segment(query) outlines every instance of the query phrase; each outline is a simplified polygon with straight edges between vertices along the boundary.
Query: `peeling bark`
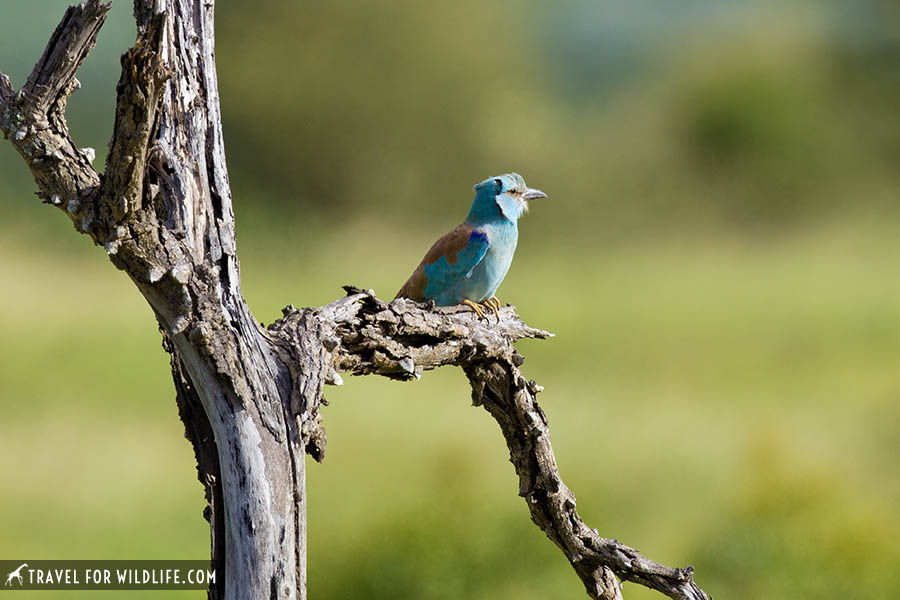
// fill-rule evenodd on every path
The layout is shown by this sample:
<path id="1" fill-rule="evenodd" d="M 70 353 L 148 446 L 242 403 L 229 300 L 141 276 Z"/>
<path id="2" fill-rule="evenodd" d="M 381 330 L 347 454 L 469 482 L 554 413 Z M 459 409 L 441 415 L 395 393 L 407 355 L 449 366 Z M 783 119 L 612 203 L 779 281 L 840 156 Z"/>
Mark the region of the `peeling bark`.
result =
<path id="1" fill-rule="evenodd" d="M 91 150 L 77 148 L 64 121 L 67 98 L 79 86 L 74 74 L 94 44 L 110 5 L 94 0 L 68 9 L 24 87 L 18 91 L 0 73 L 0 128 L 31 168 L 42 200 L 65 211 L 77 228 L 106 250 L 112 263 L 127 274 L 154 310 L 171 363 L 179 413 L 194 449 L 208 504 L 205 515 L 211 526 L 211 559 L 218 575 L 210 599 L 306 598 L 306 515 L 305 454 L 322 461 L 327 443 L 319 409 L 324 385 L 341 383 L 340 371 L 361 375 L 375 374 L 401 380 L 420 377 L 424 371 L 447 365 L 462 366 L 472 386 L 474 404 L 484 407 L 499 423 L 534 522 L 560 547 L 593 598 L 621 598 L 618 578 L 653 588 L 675 599 L 707 598 L 693 582 L 691 568 L 666 568 L 585 526 L 575 509 L 575 498 L 560 479 L 545 417 L 535 398 L 541 387 L 524 379 L 518 368 L 524 362 L 513 345 L 520 338 L 545 338 L 551 334 L 526 326 L 509 306 L 487 321 L 460 307 L 437 309 L 400 299 L 389 304 L 360 289 L 347 287 L 348 296 L 320 308 L 285 308 L 283 318 L 265 329 L 254 319 L 241 293 L 233 211 L 226 167 L 215 68 L 212 0 L 134 0 L 139 38 L 123 56 L 113 137 L 104 174 L 94 171 Z"/>

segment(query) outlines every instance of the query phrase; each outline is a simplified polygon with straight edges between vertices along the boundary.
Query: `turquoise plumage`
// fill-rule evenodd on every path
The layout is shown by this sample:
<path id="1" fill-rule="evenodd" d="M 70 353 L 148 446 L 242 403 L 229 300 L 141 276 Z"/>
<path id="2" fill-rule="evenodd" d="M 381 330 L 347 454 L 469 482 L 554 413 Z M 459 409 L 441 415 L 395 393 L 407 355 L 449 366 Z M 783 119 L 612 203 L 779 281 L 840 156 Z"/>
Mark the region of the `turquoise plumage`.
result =
<path id="1" fill-rule="evenodd" d="M 500 309 L 495 293 L 511 265 L 518 238 L 517 222 L 527 209 L 529 200 L 547 197 L 542 191 L 527 187 L 522 177 L 515 172 L 488 179 L 474 186 L 475 196 L 470 210 L 464 222 L 433 245 L 396 296 L 421 301 L 433 300 L 438 307 L 463 303 L 472 307 L 480 316 L 484 315 L 482 305 L 495 312 Z"/>

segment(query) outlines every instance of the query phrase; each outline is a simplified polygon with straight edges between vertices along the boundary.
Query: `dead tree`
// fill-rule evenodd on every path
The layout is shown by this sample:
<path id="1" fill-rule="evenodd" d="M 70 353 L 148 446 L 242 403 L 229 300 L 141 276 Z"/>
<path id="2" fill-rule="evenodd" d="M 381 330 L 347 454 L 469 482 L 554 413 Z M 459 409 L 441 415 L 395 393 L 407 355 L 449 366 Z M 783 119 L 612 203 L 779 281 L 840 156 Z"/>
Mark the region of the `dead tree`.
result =
<path id="1" fill-rule="evenodd" d="M 68 214 L 76 229 L 104 248 L 113 264 L 128 275 L 154 310 L 171 364 L 180 415 L 196 455 L 199 479 L 206 489 L 212 560 L 219 576 L 210 598 L 306 598 L 306 516 L 305 453 L 321 461 L 326 448 L 319 410 L 324 384 L 340 384 L 339 371 L 409 379 L 442 365 L 460 365 L 471 383 L 473 404 L 484 407 L 499 423 L 520 481 L 519 488 L 534 521 L 565 554 L 592 598 L 621 598 L 619 579 L 639 583 L 673 598 L 707 599 L 692 579 L 692 568 L 667 568 L 586 526 L 575 510 L 575 498 L 559 477 L 545 417 L 534 397 L 542 389 L 519 372 L 522 359 L 512 344 L 519 338 L 550 335 L 521 323 L 513 308 L 502 309 L 500 322 L 480 320 L 466 310 L 438 309 L 401 300 L 387 304 L 366 291 L 347 287 L 347 296 L 320 308 L 296 309 L 288 305 L 282 319 L 265 329 L 254 319 L 241 293 L 232 204 L 224 153 L 213 46 L 213 0 L 134 0 L 138 40 L 122 57 L 114 131 L 104 173 L 93 168 L 93 151 L 76 146 L 64 118 L 68 96 L 80 86 L 74 75 L 94 43 L 110 6 L 95 0 L 68 9 L 24 86 L 18 91 L 0 73 L 0 128 L 31 168 L 41 199 Z"/>

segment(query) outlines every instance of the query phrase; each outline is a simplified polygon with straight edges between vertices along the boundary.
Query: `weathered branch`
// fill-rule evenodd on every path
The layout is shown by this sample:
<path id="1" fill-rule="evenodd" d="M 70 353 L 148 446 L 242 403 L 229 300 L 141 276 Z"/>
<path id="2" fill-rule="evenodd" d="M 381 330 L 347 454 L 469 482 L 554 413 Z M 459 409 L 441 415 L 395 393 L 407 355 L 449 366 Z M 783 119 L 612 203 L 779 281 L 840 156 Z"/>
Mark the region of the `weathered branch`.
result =
<path id="1" fill-rule="evenodd" d="M 36 64 L 22 89 L 23 94 L 27 96 L 27 104 L 35 114 L 43 114 L 51 111 L 52 105 L 64 102 L 73 89 L 70 84 L 74 81 L 76 72 L 95 45 L 97 35 L 106 18 L 106 14 L 112 5 L 96 1 L 89 1 L 82 4 L 70 6 L 67 10 L 48 43 L 43 54 Z M 64 113 L 64 103 L 56 112 Z"/>
<path id="2" fill-rule="evenodd" d="M 518 355 L 511 343 L 522 338 L 547 338 L 554 334 L 527 326 L 518 318 L 513 307 L 502 307 L 498 321 L 480 319 L 465 306 L 441 307 L 423 311 L 422 305 L 406 299 L 398 299 L 389 304 L 377 298 L 372 291 L 345 285 L 346 297 L 319 308 L 298 310 L 291 306 L 283 309 L 284 317 L 267 328 L 286 347 L 295 346 L 308 316 L 313 316 L 321 339 L 330 354 L 331 377 L 337 378 L 335 371 L 348 371 L 356 375 L 375 374 L 402 380 L 421 377 L 422 371 L 448 365 L 464 365 L 475 359 Z"/>
<path id="3" fill-rule="evenodd" d="M 533 520 L 556 545 L 560 547 L 585 585 L 589 596 L 593 598 L 618 598 L 618 587 L 610 571 L 624 581 L 631 581 L 656 590 L 672 598 L 682 600 L 707 600 L 708 596 L 692 581 L 693 567 L 670 568 L 643 557 L 639 552 L 612 539 L 600 537 L 596 529 L 589 528 L 577 513 L 574 494 L 567 488 L 560 477 L 550 440 L 547 420 L 535 397 L 543 388 L 523 377 L 515 363 L 506 357 L 471 361 L 463 366 L 472 386 L 473 404 L 484 407 L 498 422 L 508 445 L 511 459 L 519 476 L 519 495 L 526 500 Z"/>
<path id="4" fill-rule="evenodd" d="M 374 293 L 347 286 L 348 296 L 317 309 L 284 308 L 284 317 L 267 328 L 269 333 L 296 369 L 325 373 L 325 383 L 341 383 L 336 369 L 359 375 L 375 374 L 397 379 L 419 378 L 423 371 L 447 365 L 462 366 L 471 383 L 473 404 L 484 407 L 499 423 L 520 481 L 519 492 L 528 505 L 534 522 L 561 548 L 593 598 L 612 599 L 621 597 L 618 579 L 638 583 L 679 600 L 708 600 L 708 596 L 692 581 L 692 568 L 670 568 L 645 558 L 638 551 L 614 540 L 600 537 L 597 531 L 586 526 L 577 512 L 574 495 L 561 480 L 550 441 L 548 422 L 535 397 L 543 389 L 533 381 L 526 381 L 517 368 L 524 362 L 512 343 L 523 338 L 546 338 L 553 334 L 524 325 L 511 306 L 502 309 L 498 318 L 480 319 L 466 307 L 432 308 L 399 298 L 388 304 L 375 297 Z M 321 381 L 317 390 L 296 389 L 296 397 L 314 397 L 318 400 L 305 407 L 318 428 L 318 402 L 321 398 Z M 315 366 L 309 363 L 309 333 L 311 328 L 322 342 Z"/>
<path id="5" fill-rule="evenodd" d="M 69 7 L 22 89 L 16 93 L 5 75 L 0 74 L 0 129 L 26 161 L 39 187 L 38 195 L 46 202 L 56 205 L 67 213 L 80 231 L 89 232 L 93 221 L 90 209 L 95 202 L 101 179 L 91 164 L 95 151 L 89 148 L 79 149 L 71 138 L 65 116 L 68 97 L 81 86 L 74 74 L 95 44 L 97 35 L 111 5 L 95 0 Z"/>
<path id="6" fill-rule="evenodd" d="M 117 86 L 118 98 L 113 138 L 110 145 L 103 186 L 103 201 L 99 210 L 106 229 L 105 243 L 108 251 L 115 253 L 125 237 L 127 229 L 126 217 L 139 213 L 143 203 L 144 181 L 148 155 L 153 147 L 152 135 L 158 126 L 157 117 L 165 83 L 172 74 L 161 56 L 166 28 L 166 12 L 151 16 L 140 31 L 136 44 L 122 56 L 122 75 Z M 158 164 L 151 165 L 158 170 Z"/>

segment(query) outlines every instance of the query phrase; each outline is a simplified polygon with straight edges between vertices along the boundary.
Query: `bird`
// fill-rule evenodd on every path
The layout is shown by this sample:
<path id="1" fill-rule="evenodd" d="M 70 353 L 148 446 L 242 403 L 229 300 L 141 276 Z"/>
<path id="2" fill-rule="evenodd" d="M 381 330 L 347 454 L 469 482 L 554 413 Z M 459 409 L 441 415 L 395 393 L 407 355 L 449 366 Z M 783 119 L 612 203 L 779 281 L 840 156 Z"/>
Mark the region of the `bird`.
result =
<path id="1" fill-rule="evenodd" d="M 527 187 L 522 176 L 516 173 L 508 173 L 486 179 L 474 186 L 475 195 L 467 217 L 461 224 L 435 242 L 395 297 L 422 302 L 433 301 L 436 306 L 468 305 L 481 319 L 485 317 L 485 309 L 495 313 L 499 319 L 500 302 L 495 295 L 511 264 L 518 240 L 517 220 L 527 211 L 529 200 L 548 197 L 540 190 Z"/>

